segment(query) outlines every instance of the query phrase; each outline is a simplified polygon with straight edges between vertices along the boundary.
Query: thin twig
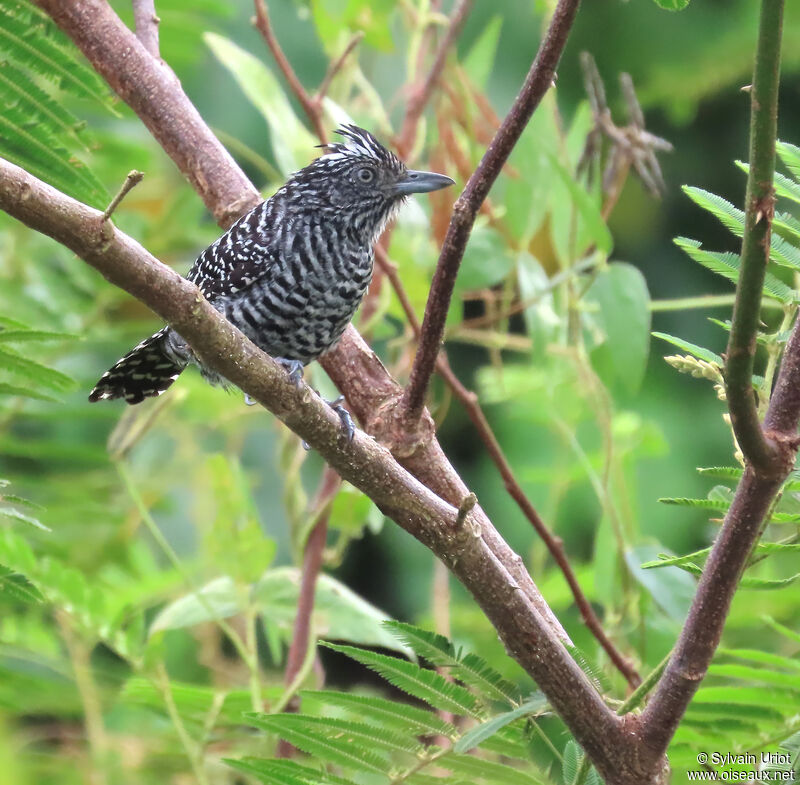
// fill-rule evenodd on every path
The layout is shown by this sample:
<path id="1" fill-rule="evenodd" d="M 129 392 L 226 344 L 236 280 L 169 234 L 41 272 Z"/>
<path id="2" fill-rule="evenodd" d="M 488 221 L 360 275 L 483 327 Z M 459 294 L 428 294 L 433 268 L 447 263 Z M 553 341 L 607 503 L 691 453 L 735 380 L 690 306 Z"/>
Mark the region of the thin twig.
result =
<path id="1" fill-rule="evenodd" d="M 322 143 L 328 140 L 318 107 L 309 96 L 296 74 L 275 35 L 271 23 L 265 0 L 254 0 L 255 14 L 255 26 L 261 34 L 290 88 L 297 98 Z"/>
<path id="2" fill-rule="evenodd" d="M 447 31 L 437 49 L 431 68 L 421 84 L 412 86 L 409 91 L 405 116 L 396 144 L 401 157 L 407 158 L 414 146 L 417 128 L 423 112 L 431 97 L 444 68 L 448 54 L 460 32 L 472 6 L 472 0 L 458 0 L 456 5 L 451 15 Z"/>
<path id="3" fill-rule="evenodd" d="M 336 60 L 331 62 L 313 100 L 317 107 L 321 110 L 322 103 L 327 93 L 333 79 L 340 70 L 351 53 L 364 37 L 364 31 L 358 31 L 350 40 L 343 51 Z"/>
<path id="4" fill-rule="evenodd" d="M 426 307 L 420 342 L 412 369 L 410 382 L 404 394 L 402 404 L 407 421 L 412 422 L 418 420 L 422 412 L 430 379 L 435 367 L 457 274 L 472 227 L 480 208 L 536 108 L 553 81 L 555 71 L 577 11 L 579 0 L 559 0 L 547 32 L 520 92 L 475 171 L 454 206 L 453 214 L 440 255 Z"/>
<path id="5" fill-rule="evenodd" d="M 159 27 L 160 20 L 156 13 L 154 0 L 132 0 L 136 36 L 147 51 L 156 59 L 160 59 L 159 44 Z"/>
<path id="6" fill-rule="evenodd" d="M 107 222 L 113 213 L 131 189 L 141 182 L 145 173 L 133 169 L 126 177 L 124 182 L 103 213 L 101 217 L 101 223 Z"/>

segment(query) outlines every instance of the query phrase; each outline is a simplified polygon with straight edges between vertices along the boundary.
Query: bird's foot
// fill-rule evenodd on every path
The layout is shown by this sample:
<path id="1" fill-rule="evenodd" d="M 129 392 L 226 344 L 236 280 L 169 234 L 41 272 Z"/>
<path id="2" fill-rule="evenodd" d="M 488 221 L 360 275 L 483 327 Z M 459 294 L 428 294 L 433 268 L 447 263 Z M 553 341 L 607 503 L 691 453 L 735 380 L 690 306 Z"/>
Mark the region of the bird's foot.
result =
<path id="1" fill-rule="evenodd" d="M 284 358 L 276 358 L 277 362 L 282 365 L 289 375 L 289 380 L 293 383 L 296 388 L 300 389 L 302 386 L 304 367 L 303 363 L 297 360 L 292 360 Z"/>
<path id="2" fill-rule="evenodd" d="M 346 436 L 348 442 L 352 442 L 355 432 L 355 426 L 352 418 L 349 412 L 345 407 L 341 405 L 344 400 L 344 396 L 342 395 L 332 401 L 325 401 L 339 417 L 345 432 Z"/>

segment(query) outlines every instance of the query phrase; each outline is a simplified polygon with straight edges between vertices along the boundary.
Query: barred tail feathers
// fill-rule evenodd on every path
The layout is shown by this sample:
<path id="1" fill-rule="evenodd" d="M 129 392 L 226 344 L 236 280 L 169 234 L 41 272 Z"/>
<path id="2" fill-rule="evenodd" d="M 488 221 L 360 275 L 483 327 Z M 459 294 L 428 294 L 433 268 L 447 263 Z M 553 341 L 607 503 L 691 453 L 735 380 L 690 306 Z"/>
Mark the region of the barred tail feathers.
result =
<path id="1" fill-rule="evenodd" d="M 160 395 L 169 388 L 186 366 L 188 362 L 181 362 L 167 346 L 170 328 L 166 327 L 143 341 L 113 365 L 99 380 L 89 396 L 90 403 L 102 400 L 122 398 L 129 404 L 138 404 L 146 398 Z"/>

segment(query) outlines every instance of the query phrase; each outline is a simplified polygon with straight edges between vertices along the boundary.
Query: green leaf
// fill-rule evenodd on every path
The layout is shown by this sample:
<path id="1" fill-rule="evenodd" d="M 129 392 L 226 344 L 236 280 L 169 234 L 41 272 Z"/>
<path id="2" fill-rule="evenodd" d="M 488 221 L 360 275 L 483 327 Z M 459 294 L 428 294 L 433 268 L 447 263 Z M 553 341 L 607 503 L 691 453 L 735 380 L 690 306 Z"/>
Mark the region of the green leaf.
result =
<path id="1" fill-rule="evenodd" d="M 777 686 L 789 691 L 800 692 L 800 680 L 796 673 L 787 674 L 768 668 L 759 668 L 736 664 L 724 664 L 714 663 L 709 668 L 709 674 L 730 679 L 735 679 Z"/>
<path id="2" fill-rule="evenodd" d="M 703 476 L 707 476 L 719 479 L 734 481 L 738 482 L 743 475 L 743 470 L 739 467 L 698 467 L 697 472 Z"/>
<path id="3" fill-rule="evenodd" d="M 45 366 L 33 360 L 27 359 L 8 349 L 0 349 L 0 367 L 4 367 L 6 371 L 29 380 L 35 383 L 56 391 L 64 391 L 74 387 L 74 381 L 68 376 L 60 372 Z"/>
<path id="4" fill-rule="evenodd" d="M 345 711 L 377 725 L 382 725 L 395 730 L 410 731 L 417 735 L 439 735 L 451 738 L 458 733 L 452 724 L 443 720 L 432 712 L 403 703 L 373 696 L 366 696 L 330 690 L 303 690 L 301 694 L 304 706 L 309 702 Z"/>
<path id="5" fill-rule="evenodd" d="M 657 5 L 663 9 L 671 11 L 679 11 L 688 6 L 690 0 L 653 0 Z"/>
<path id="6" fill-rule="evenodd" d="M 575 181 L 573 177 L 561 163 L 553 152 L 546 151 L 551 167 L 559 176 L 561 181 L 569 193 L 573 205 L 580 220 L 578 226 L 574 232 L 574 246 L 580 253 L 591 246 L 595 246 L 598 251 L 606 257 L 611 252 L 613 245 L 613 238 L 602 215 L 598 200 L 587 192 L 583 186 Z M 569 256 L 563 248 L 562 255 Z M 568 257 L 564 261 L 572 261 Z"/>
<path id="7" fill-rule="evenodd" d="M 735 235 L 741 238 L 744 232 L 745 213 L 721 197 L 698 188 L 684 186 L 683 190 L 700 206 L 710 212 L 716 217 Z M 770 259 L 778 264 L 796 270 L 800 270 L 800 250 L 777 234 L 772 234 L 770 246 Z"/>
<path id="8" fill-rule="evenodd" d="M 29 6 L 25 7 L 34 14 L 20 13 L 6 5 L 0 4 L 0 51 L 11 55 L 15 60 L 54 82 L 61 88 L 79 97 L 97 101 L 110 108 L 108 89 L 103 81 L 94 71 L 78 58 L 77 52 L 62 32 L 45 16 Z"/>
<path id="9" fill-rule="evenodd" d="M 653 337 L 658 338 L 674 345 L 689 354 L 697 358 L 716 365 L 721 368 L 724 367 L 724 361 L 721 356 L 709 350 L 675 336 L 660 332 L 656 331 L 652 332 Z"/>
<path id="10" fill-rule="evenodd" d="M 14 396 L 19 397 L 25 397 L 38 400 L 53 402 L 58 400 L 51 396 L 32 389 L 2 382 L 0 382 L 0 395 Z"/>
<path id="11" fill-rule="evenodd" d="M 210 621 L 228 618 L 244 610 L 241 595 L 231 578 L 225 576 L 213 580 L 200 589 L 171 603 L 161 610 L 152 623 L 149 630 L 151 636 L 166 630 L 184 628 Z"/>
<path id="12" fill-rule="evenodd" d="M 226 764 L 239 771 L 254 776 L 267 785 L 353 785 L 351 781 L 336 776 L 326 771 L 321 771 L 288 759 L 264 759 L 252 757 L 246 757 L 240 760 L 222 759 Z"/>
<path id="13" fill-rule="evenodd" d="M 0 564 L 0 596 L 4 596 L 28 604 L 36 604 L 44 602 L 44 597 L 35 585 L 24 575 L 10 568 Z"/>
<path id="14" fill-rule="evenodd" d="M 629 395 L 635 393 L 641 385 L 646 368 L 649 349 L 650 314 L 648 289 L 643 275 L 637 268 L 626 263 L 614 262 L 599 272 L 584 298 L 586 303 L 595 305 L 598 311 L 586 314 L 606 338 L 591 350 L 592 363 L 599 375 L 608 386 L 618 389 Z"/>
<path id="15" fill-rule="evenodd" d="M 453 675 L 491 700 L 503 702 L 515 702 L 518 696 L 518 690 L 498 672 L 482 659 L 473 653 L 457 654 L 452 643 L 442 635 L 400 621 L 387 621 L 383 626 L 391 631 L 404 642 L 420 657 L 435 665 L 450 669 Z"/>
<path id="16" fill-rule="evenodd" d="M 254 107 L 263 115 L 270 129 L 270 139 L 276 162 L 282 174 L 286 177 L 307 163 L 316 142 L 314 138 L 298 119 L 277 79 L 262 61 L 224 37 L 209 32 L 204 35 L 204 40 L 220 63 L 227 68 Z"/>
<path id="17" fill-rule="evenodd" d="M 15 330 L 9 329 L 0 330 L 0 343 L 42 342 L 46 341 L 70 339 L 75 339 L 77 336 L 71 334 L 47 331 L 22 329 Z"/>
<path id="18" fill-rule="evenodd" d="M 643 545 L 628 550 L 625 555 L 627 565 L 633 576 L 648 592 L 656 604 L 676 623 L 683 624 L 695 593 L 696 584 L 692 577 L 678 569 L 654 570 L 643 570 L 640 564 L 654 560 L 657 550 L 655 546 Z"/>
<path id="19" fill-rule="evenodd" d="M 660 503 L 677 506 L 691 507 L 725 512 L 729 509 L 730 505 L 729 501 L 717 499 L 707 499 L 676 497 L 663 497 L 658 499 Z"/>
<path id="20" fill-rule="evenodd" d="M 506 726 L 522 717 L 541 714 L 546 708 L 548 704 L 546 697 L 538 693 L 535 697 L 529 699 L 515 709 L 497 715 L 473 728 L 461 737 L 454 746 L 455 753 L 466 753 L 478 746 Z"/>
<path id="21" fill-rule="evenodd" d="M 800 670 L 800 660 L 789 657 L 785 657 L 769 652 L 751 649 L 735 649 L 721 648 L 717 650 L 720 656 L 731 657 L 757 663 L 775 668 L 783 668 L 793 670 Z"/>
<path id="22" fill-rule="evenodd" d="M 460 715 L 479 717 L 480 713 L 476 697 L 463 687 L 449 681 L 434 671 L 424 669 L 414 663 L 369 651 L 348 646 L 324 643 L 326 647 L 346 655 L 375 671 L 397 688 L 421 700 L 438 709 Z"/>
<path id="23" fill-rule="evenodd" d="M 530 774 L 517 768 L 476 757 L 472 755 L 458 754 L 453 753 L 443 757 L 439 762 L 440 766 L 449 770 L 458 777 L 464 776 L 469 780 L 478 779 L 490 783 L 502 783 L 506 785 L 541 785 L 541 781 Z"/>
<path id="24" fill-rule="evenodd" d="M 791 172 L 796 179 L 800 180 L 800 148 L 793 144 L 781 141 L 776 141 L 776 151 L 781 160 L 784 164 Z"/>
<path id="25" fill-rule="evenodd" d="M 25 523 L 43 531 L 49 532 L 52 530 L 43 524 L 36 518 L 13 508 L 0 507 L 0 517 L 3 517 L 20 522 Z"/>
<path id="26" fill-rule="evenodd" d="M 779 172 L 775 172 L 774 177 L 774 185 L 777 195 L 791 200 L 800 203 L 800 184 L 797 183 Z M 738 160 L 734 164 L 748 175 L 749 172 L 749 164 Z"/>
<path id="27" fill-rule="evenodd" d="M 701 248 L 701 243 L 684 237 L 676 237 L 673 242 L 694 260 L 711 271 L 735 283 L 739 280 L 740 259 L 737 254 L 712 252 L 706 251 Z M 767 271 L 763 289 L 764 295 L 785 303 L 794 302 L 798 299 L 797 293 L 773 275 Z"/>
<path id="28" fill-rule="evenodd" d="M 369 741 L 369 727 L 364 725 L 367 739 L 360 733 L 356 738 L 350 730 L 346 733 L 327 724 L 330 720 L 302 715 L 272 715 L 253 713 L 245 713 L 244 717 L 252 725 L 274 733 L 309 755 L 355 771 L 369 771 L 380 774 L 385 774 L 390 766 L 385 754 L 376 752 L 377 745 Z M 326 728 L 333 732 L 330 737 L 326 732 Z"/>
<path id="29" fill-rule="evenodd" d="M 461 64 L 469 76 L 472 82 L 479 90 L 484 91 L 492 71 L 497 51 L 503 20 L 502 16 L 496 15 L 485 26 L 466 56 L 462 58 Z"/>

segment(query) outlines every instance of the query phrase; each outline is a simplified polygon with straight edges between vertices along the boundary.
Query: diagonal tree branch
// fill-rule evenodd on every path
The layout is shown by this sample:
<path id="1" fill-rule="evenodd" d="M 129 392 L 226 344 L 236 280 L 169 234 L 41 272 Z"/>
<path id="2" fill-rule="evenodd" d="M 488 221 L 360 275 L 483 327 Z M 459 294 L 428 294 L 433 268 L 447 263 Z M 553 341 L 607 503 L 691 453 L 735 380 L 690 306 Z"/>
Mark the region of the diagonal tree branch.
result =
<path id="1" fill-rule="evenodd" d="M 427 302 L 420 341 L 411 374 L 410 382 L 404 394 L 402 405 L 410 422 L 419 419 L 423 410 L 426 393 L 436 362 L 443 336 L 445 323 L 459 267 L 476 217 L 484 201 L 536 108 L 553 81 L 556 68 L 578 9 L 579 0 L 559 0 L 549 27 L 521 90 L 486 151 L 478 167 L 468 181 L 463 192 L 455 203 L 451 220 L 443 245 Z"/>
<path id="2" fill-rule="evenodd" d="M 465 585 L 496 628 L 508 651 L 535 679 L 608 782 L 626 785 L 642 782 L 642 773 L 633 754 L 625 720 L 612 712 L 565 649 L 548 620 L 542 616 L 482 536 L 481 517 L 470 511 L 457 526 L 458 510 L 441 499 L 398 465 L 387 450 L 359 431 L 351 443 L 344 438 L 338 416 L 305 385 L 298 391 L 282 368 L 247 339 L 204 299 L 196 286 L 153 258 L 136 242 L 102 220 L 102 213 L 74 200 L 0 158 L 0 208 L 19 220 L 67 246 L 111 281 L 145 303 L 182 335 L 204 365 L 212 368 L 272 412 L 313 447 L 344 478 L 369 496 L 384 513 L 433 551 Z"/>

